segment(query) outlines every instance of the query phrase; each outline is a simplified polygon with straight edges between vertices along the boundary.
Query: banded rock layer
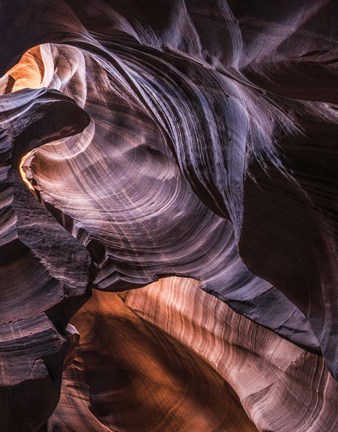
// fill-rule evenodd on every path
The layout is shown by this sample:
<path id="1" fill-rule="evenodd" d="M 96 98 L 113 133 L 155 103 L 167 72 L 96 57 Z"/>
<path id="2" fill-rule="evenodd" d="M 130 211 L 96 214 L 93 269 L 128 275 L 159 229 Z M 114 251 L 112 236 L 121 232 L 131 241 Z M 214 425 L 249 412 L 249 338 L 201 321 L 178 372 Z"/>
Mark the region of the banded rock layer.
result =
<path id="1" fill-rule="evenodd" d="M 94 291 L 93 296 L 75 316 L 73 322 L 81 333 L 81 341 L 74 364 L 65 372 L 60 402 L 49 423 L 49 431 L 100 431 L 131 430 L 139 432 L 151 431 L 193 431 L 200 432 L 271 431 L 296 432 L 335 431 L 338 425 L 337 406 L 337 383 L 328 371 L 321 357 L 307 352 L 235 312 L 218 299 L 200 291 L 198 282 L 191 279 L 173 277 L 162 279 L 144 288 L 118 294 Z"/>
<path id="2" fill-rule="evenodd" d="M 95 322 L 95 313 L 100 315 L 106 339 L 97 345 L 87 326 L 79 319 L 85 343 L 81 362 L 88 356 L 88 368 L 83 366 L 78 393 L 71 395 L 75 409 L 80 400 L 90 428 L 136 428 L 128 422 L 128 406 L 116 417 L 110 402 L 101 401 L 101 386 L 93 394 L 82 383 L 95 365 L 91 350 L 107 350 L 112 333 L 105 298 L 115 316 L 121 316 L 119 333 L 135 327 L 149 344 L 156 340 L 161 350 L 177 352 L 177 375 L 168 370 L 171 357 L 166 353 L 158 373 L 162 380 L 186 378 L 193 385 L 178 409 L 170 392 L 168 407 L 159 402 L 159 412 L 176 412 L 164 426 L 169 430 L 213 429 L 282 430 L 286 417 L 295 431 L 336 430 L 336 419 L 330 410 L 336 396 L 335 382 L 318 356 L 322 356 L 333 377 L 337 378 L 337 163 L 337 91 L 335 87 L 337 42 L 335 25 L 338 11 L 334 1 L 316 0 L 281 2 L 183 0 L 154 2 L 150 0 L 78 1 L 0 1 L 0 77 L 0 195 L 1 335 L 1 359 L 4 395 L 1 411 L 4 430 L 37 430 L 44 424 L 58 401 L 62 366 L 71 362 L 66 353 L 74 348 L 76 330 L 68 326 L 73 342 L 67 342 L 67 323 L 88 297 L 91 286 L 98 290 L 82 312 Z M 225 329 L 227 319 L 242 322 L 224 303 L 257 324 L 244 321 L 257 336 L 258 343 L 248 346 L 240 339 L 233 344 L 246 346 L 232 364 L 219 354 L 219 361 L 189 343 L 191 328 L 178 325 L 185 319 L 203 330 L 205 324 L 189 312 L 212 300 L 192 282 L 191 297 L 183 311 L 168 306 L 168 314 L 149 316 L 152 305 L 137 306 L 138 290 L 126 295 L 126 306 L 113 294 L 155 283 L 159 304 L 169 288 L 157 279 L 173 275 L 195 279 L 202 290 L 216 296 L 206 315 L 219 308 L 226 310 L 203 335 L 205 346 L 218 325 Z M 17 387 L 36 385 L 35 395 L 38 401 L 54 388 L 42 412 L 27 411 L 27 400 L 15 394 Z M 216 402 L 191 424 L 188 406 L 196 410 L 195 398 L 208 399 L 207 391 Z M 159 429 L 161 413 L 147 420 L 140 409 L 140 430 Z M 222 336 L 221 347 L 240 337 L 240 328 Z M 265 353 L 276 345 L 284 350 L 284 360 Z M 234 379 L 228 371 L 245 362 L 244 374 Z M 252 363 L 257 369 L 251 384 L 247 367 Z M 127 349 L 120 347 L 116 359 L 118 364 Z M 317 421 L 307 413 L 321 409 Z M 276 400 L 281 401 L 276 415 L 271 411 Z M 155 410 L 158 398 L 148 395 Z M 221 410 L 223 394 L 228 415 Z M 181 298 L 174 288 L 173 298 L 179 303 Z M 65 380 L 75 380 L 72 368 Z M 150 359 L 141 355 L 139 367 Z M 59 406 L 56 417 L 65 420 Z M 98 414 L 95 407 L 95 396 L 100 402 Z M 260 359 L 265 359 L 267 367 L 261 369 Z M 136 308 L 138 319 L 127 309 Z M 194 381 L 202 375 L 201 388 Z M 64 388 L 61 401 L 69 396 Z M 307 367 L 314 375 L 304 374 Z"/>

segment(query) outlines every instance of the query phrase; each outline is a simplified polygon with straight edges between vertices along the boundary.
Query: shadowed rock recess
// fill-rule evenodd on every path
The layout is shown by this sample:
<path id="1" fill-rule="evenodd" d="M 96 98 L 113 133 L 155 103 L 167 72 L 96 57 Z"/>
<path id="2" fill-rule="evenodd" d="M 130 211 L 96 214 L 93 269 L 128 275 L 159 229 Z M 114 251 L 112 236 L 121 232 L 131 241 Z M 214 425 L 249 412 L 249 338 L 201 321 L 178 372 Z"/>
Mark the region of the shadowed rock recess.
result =
<path id="1" fill-rule="evenodd" d="M 334 0 L 240 0 L 0 0 L 0 432 L 338 432 L 338 3 Z"/>

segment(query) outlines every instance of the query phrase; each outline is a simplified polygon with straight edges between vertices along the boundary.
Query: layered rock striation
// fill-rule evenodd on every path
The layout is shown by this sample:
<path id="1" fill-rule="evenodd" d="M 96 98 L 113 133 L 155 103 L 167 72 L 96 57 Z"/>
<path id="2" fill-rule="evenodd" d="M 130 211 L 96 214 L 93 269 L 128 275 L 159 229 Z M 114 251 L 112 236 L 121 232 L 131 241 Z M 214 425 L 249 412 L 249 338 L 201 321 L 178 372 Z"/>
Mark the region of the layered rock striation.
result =
<path id="1" fill-rule="evenodd" d="M 1 417 L 3 431 L 65 430 L 214 431 L 335 431 L 338 423 L 333 409 L 337 395 L 337 210 L 337 91 L 335 87 L 338 39 L 335 25 L 338 11 L 334 1 L 316 0 L 285 2 L 180 0 L 155 2 L 148 0 L 81 1 L 75 0 L 0 2 L 0 177 L 0 311 Z M 68 323 L 95 288 L 93 297 L 73 319 L 83 337 L 76 362 L 65 374 L 60 404 L 47 427 L 45 423 L 59 400 L 62 367 L 71 363 L 77 335 Z M 27 408 L 31 392 L 34 409 Z M 180 389 L 182 398 L 178 400 L 174 388 Z M 150 406 L 141 405 L 142 394 Z M 138 376 L 149 365 L 143 380 Z M 101 383 L 106 373 L 111 380 Z M 114 381 L 120 373 L 125 380 Z M 137 411 L 135 422 L 129 416 Z"/>

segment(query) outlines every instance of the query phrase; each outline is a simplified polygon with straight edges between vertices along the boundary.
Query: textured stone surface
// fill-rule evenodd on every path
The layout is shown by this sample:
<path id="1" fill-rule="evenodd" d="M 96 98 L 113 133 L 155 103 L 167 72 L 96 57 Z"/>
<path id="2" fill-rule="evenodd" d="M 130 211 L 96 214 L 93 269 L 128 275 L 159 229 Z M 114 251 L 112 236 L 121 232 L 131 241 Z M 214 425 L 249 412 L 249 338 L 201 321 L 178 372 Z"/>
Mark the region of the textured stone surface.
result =
<path id="1" fill-rule="evenodd" d="M 82 313 L 92 319 L 103 306 L 98 299 L 106 297 L 117 315 L 126 313 L 116 293 L 154 283 L 159 292 L 171 290 L 157 280 L 170 275 L 194 279 L 203 292 L 194 285 L 185 309 L 177 313 L 171 305 L 158 323 L 149 314 L 147 302 L 137 313 L 158 329 L 151 335 L 140 324 L 125 324 L 139 329 L 148 344 L 171 344 L 180 359 L 196 366 L 184 385 L 194 384 L 183 405 L 200 394 L 195 377 L 203 374 L 205 381 L 201 388 L 222 395 L 222 379 L 226 385 L 227 408 L 234 423 L 225 427 L 218 399 L 194 424 L 184 408 L 162 408 L 176 413 L 167 430 L 203 429 L 206 419 L 219 431 L 238 427 L 240 417 L 247 430 L 276 431 L 288 424 L 292 431 L 335 431 L 336 420 L 330 409 L 337 397 L 334 378 L 338 378 L 337 261 L 337 59 L 338 38 L 336 27 L 338 8 L 333 0 L 274 1 L 142 0 L 86 1 L 0 0 L 0 313 L 0 359 L 3 395 L 1 406 L 2 429 L 36 431 L 46 422 L 57 402 L 63 364 L 70 365 L 78 338 L 76 330 L 66 325 L 88 296 L 91 286 L 100 291 Z M 224 308 L 226 318 L 216 314 L 215 327 L 225 325 L 227 319 L 242 322 L 238 312 L 259 340 L 236 361 L 255 365 L 257 377 L 251 387 L 246 372 L 237 383 L 207 357 L 208 368 L 198 362 L 199 353 L 189 342 L 189 327 L 178 336 L 168 324 L 172 321 L 180 330 L 183 318 L 209 302 L 207 293 L 213 294 L 215 304 L 204 313 L 214 315 L 213 308 Z M 84 407 L 94 431 L 101 426 L 133 428 L 128 418 L 111 418 L 111 405 L 104 414 L 94 413 L 90 393 L 81 384 L 78 394 L 84 393 Z M 275 360 L 258 350 L 276 345 L 283 347 L 286 362 L 275 367 L 284 373 L 268 380 L 265 374 Z M 27 399 L 21 398 L 34 385 L 34 408 L 51 393 L 43 411 L 27 411 Z M 79 317 L 89 344 L 80 355 L 91 357 L 85 375 L 96 365 L 90 354 L 96 341 Z M 106 352 L 111 335 L 104 311 L 102 321 L 106 338 L 97 349 Z M 178 380 L 186 366 L 176 375 L 167 369 L 170 357 L 165 359 L 161 375 Z M 157 430 L 161 423 L 149 425 L 143 418 L 139 430 Z M 165 331 L 175 340 L 161 343 Z M 60 405 L 53 421 L 63 416 Z M 133 295 L 120 294 L 128 303 Z M 180 295 L 173 290 L 173 298 L 180 302 Z M 201 318 L 195 328 L 205 328 Z M 156 396 L 149 395 L 155 410 Z M 229 339 L 239 337 L 235 328 Z M 28 390 L 15 393 L 23 384 Z M 117 359 L 128 351 L 116 352 Z"/>
<path id="2" fill-rule="evenodd" d="M 0 429 L 4 431 L 34 431 L 44 424 L 52 413 L 58 400 L 64 359 L 71 346 L 67 322 L 88 297 L 90 257 L 88 253 L 37 201 L 24 184 L 19 173 L 19 163 L 22 155 L 41 143 L 73 133 L 78 129 L 73 126 L 74 116 L 85 125 L 86 115 L 79 116 L 79 110 L 74 103 L 60 94 L 39 90 L 2 97 L 0 120 L 1 127 L 0 146 L 0 290 Z M 68 116 L 61 115 L 60 107 Z"/>
<path id="3" fill-rule="evenodd" d="M 209 432 L 262 431 L 305 431 L 309 432 L 334 431 L 338 428 L 337 404 L 338 384 L 329 373 L 321 357 L 307 352 L 233 311 L 227 305 L 211 295 L 201 292 L 197 280 L 173 277 L 162 279 L 144 288 L 117 294 L 96 291 L 93 296 L 76 315 L 73 322 L 81 333 L 81 341 L 74 364 L 65 372 L 60 402 L 49 423 L 49 431 L 89 430 L 100 431 L 131 430 L 141 432 L 152 430 Z"/>

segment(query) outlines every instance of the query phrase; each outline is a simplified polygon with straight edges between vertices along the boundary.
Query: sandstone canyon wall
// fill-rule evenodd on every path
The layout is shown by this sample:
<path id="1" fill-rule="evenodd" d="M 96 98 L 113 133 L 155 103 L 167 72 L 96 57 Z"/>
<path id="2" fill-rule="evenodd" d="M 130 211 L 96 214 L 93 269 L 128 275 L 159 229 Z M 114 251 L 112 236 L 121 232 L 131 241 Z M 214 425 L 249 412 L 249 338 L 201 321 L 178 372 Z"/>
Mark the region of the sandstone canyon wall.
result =
<path id="1" fill-rule="evenodd" d="M 336 432 L 338 428 L 338 265 L 337 232 L 338 128 L 338 31 L 338 6 L 335 0 L 260 1 L 210 0 L 0 0 L 0 430 L 6 432 L 118 432 Z"/>

